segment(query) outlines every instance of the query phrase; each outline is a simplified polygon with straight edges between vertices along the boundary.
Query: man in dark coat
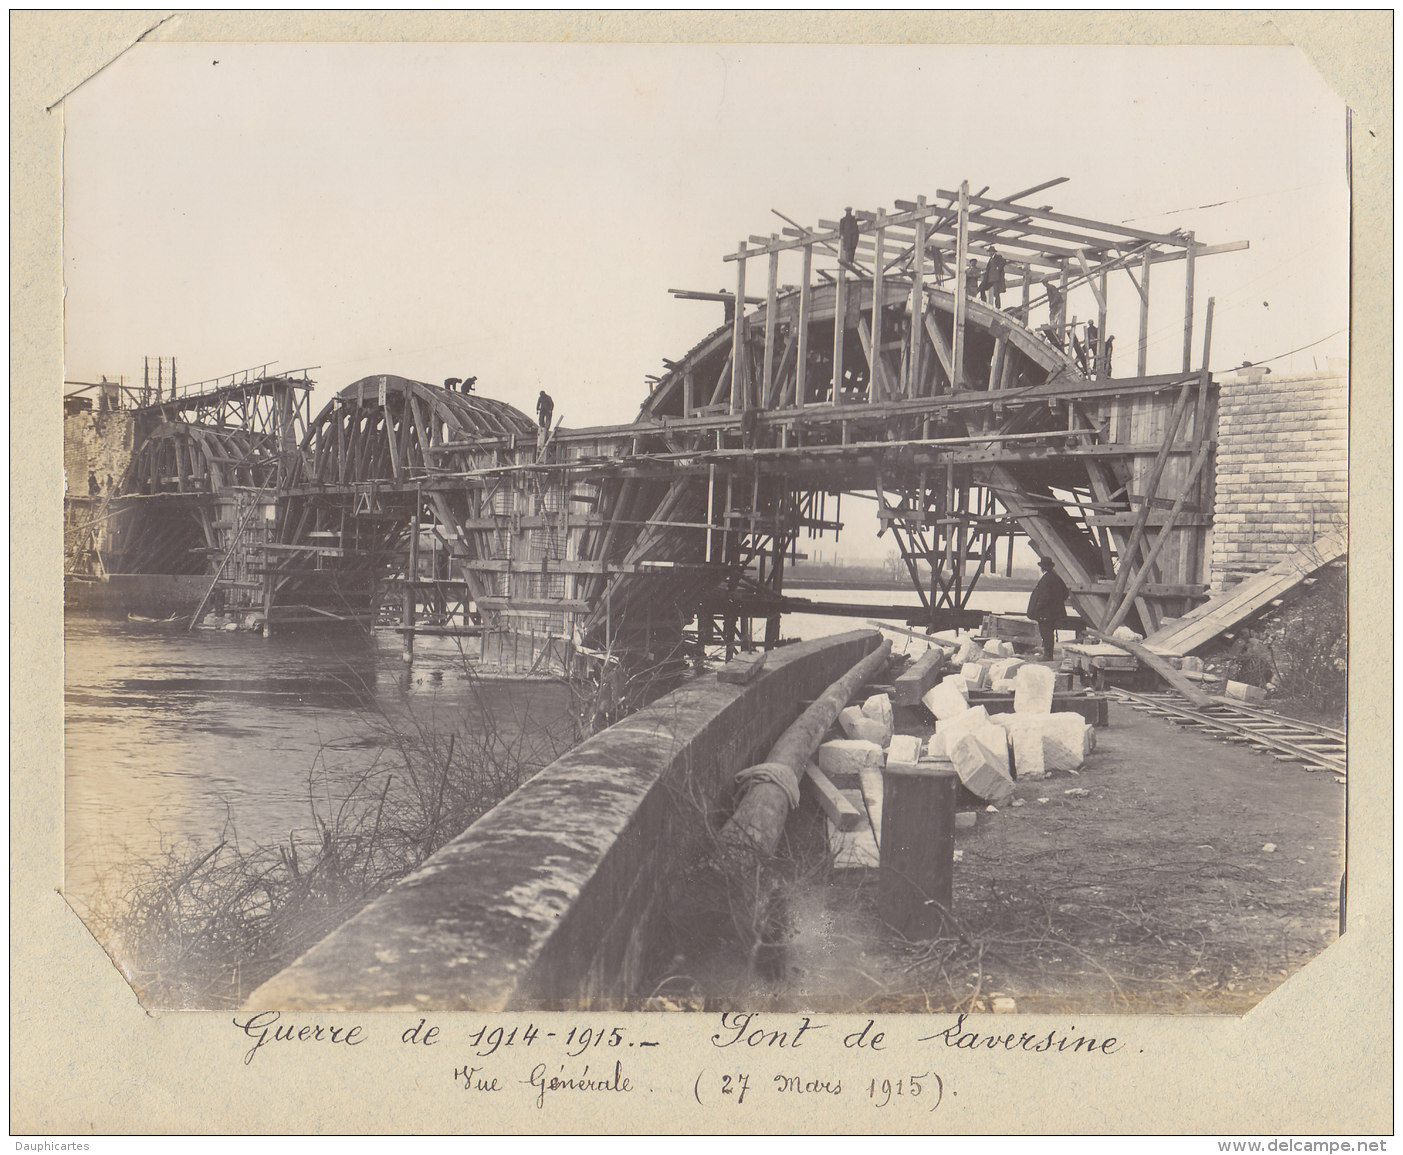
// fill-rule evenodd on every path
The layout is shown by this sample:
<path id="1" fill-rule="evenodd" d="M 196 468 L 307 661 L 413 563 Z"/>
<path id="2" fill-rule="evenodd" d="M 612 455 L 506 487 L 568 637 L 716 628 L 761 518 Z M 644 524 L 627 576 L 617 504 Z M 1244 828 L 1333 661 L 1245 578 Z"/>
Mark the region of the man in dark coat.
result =
<path id="1" fill-rule="evenodd" d="M 1055 629 L 1065 614 L 1065 602 L 1069 592 L 1065 583 L 1055 571 L 1055 563 L 1049 558 L 1044 558 L 1038 563 L 1044 574 L 1033 590 L 1027 609 L 1027 616 L 1038 623 L 1042 642 L 1044 659 L 1051 660 L 1054 654 Z"/>
<path id="2" fill-rule="evenodd" d="M 842 264 L 851 267 L 856 256 L 859 234 L 859 224 L 851 207 L 847 207 L 839 223 L 840 253 L 840 260 Z"/>
<path id="3" fill-rule="evenodd" d="M 554 402 L 548 393 L 543 390 L 538 395 L 537 409 L 540 427 L 544 430 L 549 430 L 553 413 Z"/>
<path id="4" fill-rule="evenodd" d="M 982 301 L 989 301 L 992 297 L 992 302 L 995 308 L 1001 308 L 1001 295 L 1006 290 L 1005 259 L 996 251 L 992 251 L 979 286 L 979 296 Z"/>

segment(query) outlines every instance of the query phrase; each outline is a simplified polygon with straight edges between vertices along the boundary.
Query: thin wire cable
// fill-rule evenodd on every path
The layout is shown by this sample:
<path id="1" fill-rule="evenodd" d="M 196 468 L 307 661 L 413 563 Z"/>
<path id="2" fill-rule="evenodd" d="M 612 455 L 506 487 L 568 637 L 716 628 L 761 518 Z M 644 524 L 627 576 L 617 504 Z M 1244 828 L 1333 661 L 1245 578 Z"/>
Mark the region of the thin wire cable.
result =
<path id="1" fill-rule="evenodd" d="M 1241 367 L 1254 367 L 1266 364 L 1284 358 L 1313 347 L 1348 331 L 1347 329 L 1339 329 L 1315 341 L 1269 358 L 1251 362 L 1247 365 Z"/>

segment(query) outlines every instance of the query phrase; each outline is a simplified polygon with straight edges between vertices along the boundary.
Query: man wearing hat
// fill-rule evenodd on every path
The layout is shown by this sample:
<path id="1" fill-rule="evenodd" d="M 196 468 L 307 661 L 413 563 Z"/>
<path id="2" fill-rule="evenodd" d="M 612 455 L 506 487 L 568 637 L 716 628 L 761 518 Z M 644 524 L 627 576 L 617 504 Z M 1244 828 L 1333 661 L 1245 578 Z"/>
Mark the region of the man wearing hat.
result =
<path id="1" fill-rule="evenodd" d="M 1054 657 L 1055 627 L 1065 615 L 1065 603 L 1069 590 L 1061 578 L 1055 571 L 1055 564 L 1052 559 L 1045 557 L 1038 563 L 1044 574 L 1033 590 L 1027 609 L 1027 616 L 1038 623 L 1042 641 L 1044 659 L 1050 660 Z"/>

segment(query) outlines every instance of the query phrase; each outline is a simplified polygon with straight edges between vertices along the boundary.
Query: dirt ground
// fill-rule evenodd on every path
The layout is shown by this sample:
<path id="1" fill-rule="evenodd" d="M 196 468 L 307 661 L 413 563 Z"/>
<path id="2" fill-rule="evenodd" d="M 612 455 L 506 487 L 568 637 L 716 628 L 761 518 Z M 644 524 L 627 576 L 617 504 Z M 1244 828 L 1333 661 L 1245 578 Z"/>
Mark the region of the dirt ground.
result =
<path id="1" fill-rule="evenodd" d="M 1109 721 L 1081 772 L 1018 783 L 1015 799 L 994 812 L 980 811 L 975 829 L 957 829 L 953 933 L 928 942 L 906 943 L 878 921 L 876 870 L 801 876 L 789 894 L 777 937 L 785 943 L 766 979 L 752 975 L 726 992 L 768 1006 L 857 1011 L 1013 1010 L 1028 1011 L 1243 1013 L 1331 943 L 1338 935 L 1340 879 L 1344 864 L 1345 789 L 1339 777 L 1203 736 L 1112 702 Z M 898 730 L 922 732 L 917 710 L 898 718 Z"/>

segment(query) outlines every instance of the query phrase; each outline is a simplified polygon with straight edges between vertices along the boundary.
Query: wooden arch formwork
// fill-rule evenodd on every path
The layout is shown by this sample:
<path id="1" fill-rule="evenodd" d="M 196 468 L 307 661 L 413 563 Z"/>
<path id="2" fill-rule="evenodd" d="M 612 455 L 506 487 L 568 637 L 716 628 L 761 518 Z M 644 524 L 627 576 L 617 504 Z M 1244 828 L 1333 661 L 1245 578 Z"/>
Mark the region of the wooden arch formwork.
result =
<path id="1" fill-rule="evenodd" d="M 134 452 L 112 499 L 109 567 L 113 572 L 137 574 L 201 574 L 211 569 L 211 560 L 229 552 L 237 538 L 266 534 L 266 510 L 274 504 L 279 460 L 274 441 L 268 435 L 236 427 L 221 427 L 180 420 L 159 420 Z M 250 579 L 240 567 L 224 567 L 229 581 Z"/>
<path id="2" fill-rule="evenodd" d="M 486 483 L 462 476 L 445 483 L 449 463 L 462 475 L 511 459 L 518 446 L 535 449 L 537 425 L 509 404 L 391 375 L 375 375 L 342 389 L 310 424 L 301 447 L 301 472 L 286 485 L 276 540 L 268 548 L 264 593 L 270 618 L 290 622 L 332 617 L 366 620 L 377 610 L 382 592 L 396 591 L 406 627 L 412 626 L 419 605 L 440 620 L 478 612 L 494 597 L 495 583 L 484 567 L 498 548 L 494 525 L 485 525 L 483 509 L 506 504 Z"/>
<path id="3" fill-rule="evenodd" d="M 777 631 L 785 563 L 798 557 L 797 540 L 839 529 L 842 494 L 872 498 L 883 535 L 889 531 L 923 604 L 912 620 L 932 626 L 970 623 L 970 598 L 982 574 L 1012 563 L 1013 538 L 1026 535 L 1040 555 L 1056 560 L 1083 620 L 1106 629 L 1127 623 L 1147 633 L 1190 607 L 1206 590 L 1217 392 L 1205 368 L 1191 369 L 1196 261 L 1246 247 L 1244 242 L 1205 247 L 1188 232 L 1161 234 L 1014 203 L 1060 180 L 999 200 L 961 189 L 853 217 L 846 247 L 840 221 L 750 238 L 725 258 L 737 267 L 735 293 L 674 293 L 725 302 L 729 322 L 664 370 L 642 408 L 639 425 L 662 427 L 672 459 L 705 471 L 706 533 L 700 558 L 728 570 L 698 618 L 703 640 L 717 625 L 764 614 L 769 642 Z M 1183 359 L 1179 373 L 1147 376 L 1151 271 L 1170 261 L 1183 267 Z M 1126 276 L 1139 300 L 1135 378 L 1113 378 L 1108 280 Z M 760 261 L 763 291 L 747 297 L 747 268 Z M 1202 365 L 1206 365 L 1213 315 L 1207 302 Z M 784 284 L 782 258 L 799 282 Z"/>

